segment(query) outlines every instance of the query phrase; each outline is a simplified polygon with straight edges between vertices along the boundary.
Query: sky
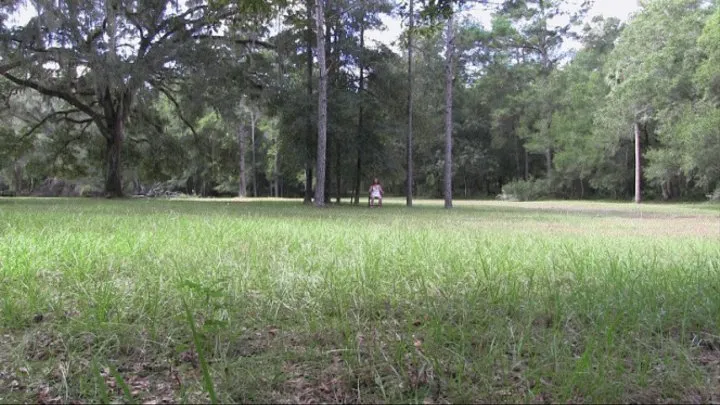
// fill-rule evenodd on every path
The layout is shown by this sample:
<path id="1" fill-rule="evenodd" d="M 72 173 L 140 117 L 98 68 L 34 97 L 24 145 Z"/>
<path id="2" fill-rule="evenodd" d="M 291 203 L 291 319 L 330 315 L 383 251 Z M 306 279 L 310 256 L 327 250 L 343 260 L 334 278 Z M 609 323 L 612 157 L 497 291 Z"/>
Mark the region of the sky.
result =
<path id="1" fill-rule="evenodd" d="M 638 0 L 595 0 L 595 4 L 588 14 L 588 20 L 597 15 L 601 15 L 607 17 L 616 17 L 624 21 L 635 11 L 639 10 Z M 403 26 L 399 18 L 391 16 L 385 16 L 381 18 L 386 26 L 386 30 L 371 30 L 366 33 L 370 43 L 377 41 L 389 46 L 393 49 L 398 50 L 392 44 L 399 36 Z M 35 13 L 33 9 L 23 7 L 17 15 L 11 17 L 11 22 L 24 25 Z M 490 21 L 490 15 L 477 6 L 474 10 L 466 11 L 465 14 L 469 15 L 476 20 L 487 26 Z M 572 48 L 579 44 L 572 42 L 566 45 Z"/>
<path id="2" fill-rule="evenodd" d="M 594 16 L 601 15 L 605 17 L 615 17 L 625 21 L 631 14 L 639 9 L 638 0 L 595 0 L 595 4 L 588 14 L 588 20 Z M 391 45 L 399 36 L 400 32 L 404 28 L 400 20 L 395 17 L 386 16 L 382 18 L 387 30 L 382 31 L 376 30 L 368 31 L 367 35 L 371 42 L 376 40 L 395 49 L 397 48 Z M 484 25 L 489 25 L 490 19 L 489 13 L 482 11 L 479 7 L 467 13 L 474 19 L 480 22 Z"/>

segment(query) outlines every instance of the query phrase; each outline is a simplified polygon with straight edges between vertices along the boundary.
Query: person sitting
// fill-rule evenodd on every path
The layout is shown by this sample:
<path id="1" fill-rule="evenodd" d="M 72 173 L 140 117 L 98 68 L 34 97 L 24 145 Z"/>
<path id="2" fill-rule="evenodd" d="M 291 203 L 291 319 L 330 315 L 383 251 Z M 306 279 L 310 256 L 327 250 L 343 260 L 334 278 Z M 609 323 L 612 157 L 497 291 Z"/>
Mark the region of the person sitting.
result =
<path id="1" fill-rule="evenodd" d="M 377 178 L 374 178 L 373 182 L 369 189 L 369 201 L 368 203 L 370 207 L 375 206 L 375 199 L 379 200 L 377 206 L 382 207 L 383 189 Z"/>

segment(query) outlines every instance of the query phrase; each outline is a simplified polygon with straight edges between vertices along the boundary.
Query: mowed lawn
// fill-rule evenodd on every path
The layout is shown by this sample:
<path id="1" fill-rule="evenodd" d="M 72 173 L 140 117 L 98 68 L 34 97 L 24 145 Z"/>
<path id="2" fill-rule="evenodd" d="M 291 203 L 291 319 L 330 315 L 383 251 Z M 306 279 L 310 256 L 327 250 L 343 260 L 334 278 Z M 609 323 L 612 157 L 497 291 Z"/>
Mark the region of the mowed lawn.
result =
<path id="1" fill-rule="evenodd" d="M 646 205 L 564 202 L 517 203 L 460 201 L 448 212 L 439 201 L 418 201 L 413 209 L 404 208 L 400 199 L 387 201 L 382 210 L 348 206 L 315 209 L 294 200 L 162 200 L 0 199 L 0 402 L 86 403 L 109 402 L 167 403 L 224 402 L 384 402 L 425 403 L 490 402 L 720 402 L 720 208 L 716 205 Z"/>

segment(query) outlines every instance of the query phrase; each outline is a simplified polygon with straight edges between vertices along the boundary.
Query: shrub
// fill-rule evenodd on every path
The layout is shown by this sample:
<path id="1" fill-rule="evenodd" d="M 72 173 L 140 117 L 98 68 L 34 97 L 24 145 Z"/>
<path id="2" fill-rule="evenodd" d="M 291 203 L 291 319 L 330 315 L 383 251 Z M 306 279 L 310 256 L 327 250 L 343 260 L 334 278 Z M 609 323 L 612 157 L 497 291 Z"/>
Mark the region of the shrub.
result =
<path id="1" fill-rule="evenodd" d="M 708 199 L 709 197 L 710 202 L 719 203 L 720 203 L 720 187 L 718 187 L 712 193 L 707 195 Z"/>
<path id="2" fill-rule="evenodd" d="M 95 185 L 89 184 L 84 184 L 76 186 L 76 190 L 78 191 L 78 195 L 82 197 L 100 197 L 103 193 L 102 189 Z"/>
<path id="3" fill-rule="evenodd" d="M 532 179 L 528 180 L 522 180 L 514 181 L 503 186 L 502 189 L 502 193 L 498 197 L 499 199 L 511 201 L 531 201 L 549 197 L 553 194 L 550 182 L 546 179 Z"/>

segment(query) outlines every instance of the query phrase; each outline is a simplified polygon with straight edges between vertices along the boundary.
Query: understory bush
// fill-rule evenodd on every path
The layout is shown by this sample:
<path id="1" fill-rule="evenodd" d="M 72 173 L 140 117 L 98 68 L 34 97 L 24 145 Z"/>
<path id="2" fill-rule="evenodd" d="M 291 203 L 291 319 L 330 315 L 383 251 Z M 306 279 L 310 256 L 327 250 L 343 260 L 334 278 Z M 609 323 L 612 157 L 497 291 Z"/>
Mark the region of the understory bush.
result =
<path id="1" fill-rule="evenodd" d="M 711 202 L 718 203 L 720 203 L 720 187 L 718 187 L 712 193 L 707 196 Z"/>
<path id="2" fill-rule="evenodd" d="M 518 180 L 507 184 L 502 187 L 502 193 L 497 197 L 502 200 L 515 201 L 533 201 L 549 197 L 553 194 L 550 182 L 546 179 L 532 179 L 528 180 Z"/>

